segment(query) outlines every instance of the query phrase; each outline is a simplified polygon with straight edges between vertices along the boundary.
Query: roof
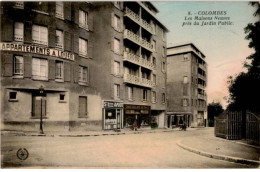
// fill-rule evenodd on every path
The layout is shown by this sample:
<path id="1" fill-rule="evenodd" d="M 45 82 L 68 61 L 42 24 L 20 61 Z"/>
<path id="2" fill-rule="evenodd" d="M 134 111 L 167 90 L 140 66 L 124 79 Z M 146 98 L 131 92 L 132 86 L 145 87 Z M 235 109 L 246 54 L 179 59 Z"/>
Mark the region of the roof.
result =
<path id="1" fill-rule="evenodd" d="M 205 55 L 192 43 L 186 43 L 188 44 L 183 44 L 175 46 L 167 47 L 167 49 L 176 48 L 185 46 L 190 45 L 196 50 L 199 51 L 205 58 Z"/>

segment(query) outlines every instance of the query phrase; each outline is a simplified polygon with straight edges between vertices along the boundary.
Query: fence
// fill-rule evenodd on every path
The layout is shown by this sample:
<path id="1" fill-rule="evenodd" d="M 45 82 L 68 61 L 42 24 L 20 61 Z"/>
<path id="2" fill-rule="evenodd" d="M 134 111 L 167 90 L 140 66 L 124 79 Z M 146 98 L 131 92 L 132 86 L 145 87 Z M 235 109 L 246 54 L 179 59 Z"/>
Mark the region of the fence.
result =
<path id="1" fill-rule="evenodd" d="M 216 137 L 219 137 L 231 140 L 238 140 L 243 138 L 246 139 L 249 144 L 251 144 L 260 145 L 260 119 L 253 113 L 247 111 L 244 115 L 242 112 L 232 112 L 228 111 L 215 118 L 214 123 L 215 121 L 215 128 L 214 132 Z M 243 114 L 245 118 L 243 118 Z M 243 136 L 243 132 L 245 133 Z"/>
<path id="2" fill-rule="evenodd" d="M 260 126 L 260 119 L 254 114 L 250 112 L 247 112 L 246 115 L 246 139 L 249 144 L 260 145 L 260 130 L 259 132 Z"/>
<path id="3" fill-rule="evenodd" d="M 215 118 L 215 130 L 214 130 L 216 138 L 217 137 L 221 137 L 227 139 L 233 140 L 242 138 L 242 112 L 229 112 L 229 111 L 220 115 L 219 117 Z"/>

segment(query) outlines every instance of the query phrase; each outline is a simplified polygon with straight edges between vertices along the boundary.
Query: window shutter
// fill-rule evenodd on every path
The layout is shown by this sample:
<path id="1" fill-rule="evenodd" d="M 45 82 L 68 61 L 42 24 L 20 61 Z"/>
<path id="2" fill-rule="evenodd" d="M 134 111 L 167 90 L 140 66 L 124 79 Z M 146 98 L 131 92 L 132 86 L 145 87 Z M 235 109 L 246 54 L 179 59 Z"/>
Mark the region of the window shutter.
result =
<path id="1" fill-rule="evenodd" d="M 1 30 L 2 36 L 1 34 L 2 40 L 3 41 L 10 42 L 14 40 L 13 38 L 14 32 L 13 33 L 14 27 L 14 22 L 11 20 L 7 20 L 9 21 L 5 21 L 3 24 L 3 30 Z"/>
<path id="2" fill-rule="evenodd" d="M 25 21 L 24 28 L 24 42 L 27 43 L 31 43 L 32 41 L 32 23 L 27 21 L 26 23 Z"/>
<path id="3" fill-rule="evenodd" d="M 124 98 L 125 100 L 128 99 L 128 86 L 126 84 L 124 87 L 125 92 L 124 93 Z"/>
<path id="4" fill-rule="evenodd" d="M 73 7 L 74 12 L 73 10 L 74 14 L 73 12 L 74 18 L 74 22 L 77 24 L 79 24 L 79 9 L 78 4 L 80 3 L 73 3 L 74 9 Z"/>
<path id="5" fill-rule="evenodd" d="M 24 77 L 27 78 L 31 78 L 32 72 L 32 58 L 29 54 L 25 54 L 24 57 Z"/>
<path id="6" fill-rule="evenodd" d="M 74 53 L 78 53 L 77 54 L 79 53 L 79 36 L 76 34 L 74 34 Z"/>
<path id="7" fill-rule="evenodd" d="M 64 62 L 64 81 L 67 82 L 71 81 L 71 64 L 67 62 Z"/>
<path id="8" fill-rule="evenodd" d="M 67 51 L 71 51 L 71 46 L 72 48 L 71 43 L 71 39 L 72 41 L 71 37 L 71 33 L 70 33 L 66 31 L 64 33 L 64 39 L 65 37 L 64 42 L 64 50 Z"/>
<path id="9" fill-rule="evenodd" d="M 111 15 L 111 25 L 113 29 L 114 27 L 114 12 L 112 12 Z"/>
<path id="10" fill-rule="evenodd" d="M 78 64 L 75 64 L 74 67 L 74 82 L 77 83 L 78 83 L 79 79 L 79 68 Z"/>
<path id="11" fill-rule="evenodd" d="M 13 55 L 11 54 L 3 54 L 4 58 L 4 76 L 9 77 L 13 75 Z"/>
<path id="12" fill-rule="evenodd" d="M 64 2 L 64 17 L 65 19 L 70 21 L 71 19 L 71 2 Z"/>
<path id="13" fill-rule="evenodd" d="M 54 80 L 55 78 L 55 60 L 49 59 L 49 80 Z"/>
<path id="14" fill-rule="evenodd" d="M 88 24 L 89 30 L 93 31 L 94 25 L 94 17 L 93 12 L 89 12 L 88 15 Z"/>
<path id="15" fill-rule="evenodd" d="M 93 55 L 93 46 L 94 42 L 93 41 L 89 41 L 88 44 L 88 50 L 87 54 L 88 52 L 88 57 L 91 58 L 95 57 Z"/>
<path id="16" fill-rule="evenodd" d="M 55 47 L 56 37 L 56 31 L 54 27 L 49 27 L 48 29 L 49 35 L 49 39 L 48 37 L 49 42 L 49 44 L 48 42 L 49 47 Z"/>

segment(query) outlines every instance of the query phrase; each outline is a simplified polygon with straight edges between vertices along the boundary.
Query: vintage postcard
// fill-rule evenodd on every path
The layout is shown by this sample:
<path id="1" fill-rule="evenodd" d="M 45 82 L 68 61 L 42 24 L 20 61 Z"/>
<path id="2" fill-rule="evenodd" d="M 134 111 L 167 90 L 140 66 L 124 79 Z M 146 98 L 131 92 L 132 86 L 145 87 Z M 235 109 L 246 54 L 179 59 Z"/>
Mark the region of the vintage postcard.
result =
<path id="1" fill-rule="evenodd" d="M 0 18 L 1 28 L 0 45 L 1 67 L 1 169 L 53 168 L 62 169 L 66 168 L 93 169 L 178 169 L 259 168 L 260 162 L 260 106 L 259 102 L 260 58 L 259 52 L 260 24 L 260 2 L 167 1 L 16 1 L 0 1 Z"/>

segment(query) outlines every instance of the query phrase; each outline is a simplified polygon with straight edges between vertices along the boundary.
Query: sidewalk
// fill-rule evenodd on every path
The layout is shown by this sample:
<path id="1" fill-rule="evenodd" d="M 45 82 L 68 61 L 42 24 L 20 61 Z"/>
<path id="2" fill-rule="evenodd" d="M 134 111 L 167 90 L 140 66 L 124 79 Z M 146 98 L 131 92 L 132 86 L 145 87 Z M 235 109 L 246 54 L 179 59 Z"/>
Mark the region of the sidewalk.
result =
<path id="1" fill-rule="evenodd" d="M 252 165 L 256 167 L 260 167 L 260 147 L 252 146 L 246 144 L 241 141 L 236 141 L 228 140 L 220 138 L 214 136 L 213 128 L 208 128 L 202 132 L 199 136 L 190 138 L 184 138 L 180 140 L 177 144 L 182 148 L 191 152 L 192 152 L 205 156 L 216 159 L 224 160 L 232 162 L 245 164 L 250 165 Z"/>

